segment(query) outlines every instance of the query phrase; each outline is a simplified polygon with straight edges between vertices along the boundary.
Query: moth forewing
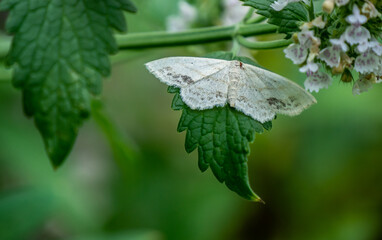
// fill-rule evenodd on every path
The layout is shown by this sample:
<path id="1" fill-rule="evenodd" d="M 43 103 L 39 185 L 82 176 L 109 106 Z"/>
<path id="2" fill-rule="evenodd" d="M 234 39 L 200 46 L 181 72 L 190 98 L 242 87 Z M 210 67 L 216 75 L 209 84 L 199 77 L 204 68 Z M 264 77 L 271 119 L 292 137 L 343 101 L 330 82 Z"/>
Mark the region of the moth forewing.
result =
<path id="1" fill-rule="evenodd" d="M 276 113 L 278 113 L 292 116 L 297 115 L 316 102 L 315 98 L 295 83 L 281 76 L 274 73 L 252 65 L 244 64 L 244 71 L 241 72 L 243 83 L 239 84 L 240 88 L 236 91 L 238 95 L 234 106 L 246 114 L 261 122 L 265 122 L 273 119 Z"/>
<path id="2" fill-rule="evenodd" d="M 202 110 L 227 105 L 227 97 L 229 85 L 229 79 L 227 78 L 227 74 L 228 68 L 224 68 L 210 75 L 203 78 L 195 83 L 180 89 L 180 95 L 182 99 L 190 108 Z"/>
<path id="3" fill-rule="evenodd" d="M 182 88 L 190 85 L 225 68 L 229 62 L 224 60 L 204 58 L 186 57 L 169 57 L 149 62 L 145 64 L 146 68 L 162 82 L 168 85 L 177 87 Z"/>

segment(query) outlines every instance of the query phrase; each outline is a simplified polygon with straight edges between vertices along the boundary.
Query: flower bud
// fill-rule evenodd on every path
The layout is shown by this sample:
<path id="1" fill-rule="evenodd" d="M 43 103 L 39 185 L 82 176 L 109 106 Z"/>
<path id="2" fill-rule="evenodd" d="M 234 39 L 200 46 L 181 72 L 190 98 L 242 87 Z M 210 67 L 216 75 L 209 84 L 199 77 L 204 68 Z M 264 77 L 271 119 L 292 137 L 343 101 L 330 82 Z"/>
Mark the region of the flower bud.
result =
<path id="1" fill-rule="evenodd" d="M 292 39 L 294 43 L 298 44 L 299 42 L 298 35 L 299 34 L 295 33 L 292 35 Z"/>
<path id="2" fill-rule="evenodd" d="M 339 65 L 333 68 L 332 69 L 332 73 L 333 75 L 340 74 L 344 72 L 344 66 L 341 64 L 339 64 Z"/>
<path id="3" fill-rule="evenodd" d="M 329 14 L 333 11 L 334 7 L 334 0 L 325 0 L 322 6 L 324 12 L 329 13 Z"/>
<path id="4" fill-rule="evenodd" d="M 365 15 L 368 19 L 373 18 L 375 18 L 381 16 L 381 15 L 377 10 L 372 2 L 366 0 L 363 6 L 361 11 L 363 15 Z"/>
<path id="5" fill-rule="evenodd" d="M 319 17 L 315 18 L 312 22 L 313 26 L 317 27 L 321 29 L 323 29 L 325 27 L 326 23 L 323 19 L 321 14 Z"/>
<path id="6" fill-rule="evenodd" d="M 351 67 L 354 60 L 354 58 L 349 57 L 346 53 L 342 52 L 341 53 L 341 59 L 340 64 L 346 67 L 350 67 L 349 68 Z"/>
<path id="7" fill-rule="evenodd" d="M 310 40 L 312 40 L 312 44 L 309 50 L 310 50 L 310 52 L 316 55 L 318 55 L 320 51 L 320 48 L 321 42 L 320 38 L 314 37 Z"/>
<path id="8" fill-rule="evenodd" d="M 353 81 L 353 77 L 351 71 L 347 68 L 346 67 L 341 77 L 341 81 L 345 83 L 348 83 Z"/>
<path id="9" fill-rule="evenodd" d="M 358 95 L 364 92 L 368 91 L 368 89 L 370 89 L 375 82 L 376 84 L 376 76 L 373 74 L 368 74 L 366 75 L 360 74 L 359 79 L 354 83 L 352 91 L 353 91 L 353 95 Z"/>

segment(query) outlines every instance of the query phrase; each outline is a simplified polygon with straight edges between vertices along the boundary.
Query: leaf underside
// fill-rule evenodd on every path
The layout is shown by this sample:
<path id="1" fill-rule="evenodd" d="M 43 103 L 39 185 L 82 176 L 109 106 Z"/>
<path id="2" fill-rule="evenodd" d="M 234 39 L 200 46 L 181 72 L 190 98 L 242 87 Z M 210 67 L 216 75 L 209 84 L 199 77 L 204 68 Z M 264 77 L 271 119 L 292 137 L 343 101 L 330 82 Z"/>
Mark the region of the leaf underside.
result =
<path id="1" fill-rule="evenodd" d="M 13 81 L 15 87 L 22 89 L 24 110 L 28 116 L 33 116 L 37 127 L 43 137 L 47 152 L 54 166 L 57 167 L 62 164 L 74 144 L 79 128 L 84 120 L 89 116 L 91 95 L 96 95 L 100 93 L 102 88 L 102 77 L 110 75 L 110 66 L 108 54 L 115 53 L 118 49 L 113 34 L 113 29 L 120 31 L 126 31 L 126 24 L 123 11 L 136 12 L 135 6 L 128 0 L 51 0 L 47 1 L 39 0 L 1 0 L 0 9 L 9 11 L 6 28 L 9 33 L 14 34 L 11 50 L 7 59 L 7 63 L 13 66 L 15 71 Z"/>
<path id="2" fill-rule="evenodd" d="M 271 121 L 263 124 L 242 113 L 227 105 L 223 107 L 217 107 L 207 110 L 192 110 L 183 102 L 179 93 L 179 89 L 170 86 L 167 91 L 175 94 L 172 104 L 172 109 L 177 110 L 182 110 L 182 115 L 178 127 L 178 132 L 187 131 L 186 136 L 185 147 L 188 154 L 198 148 L 199 161 L 198 164 L 201 171 L 204 172 L 210 167 L 216 178 L 221 182 L 225 182 L 228 188 L 246 199 L 254 201 L 262 201 L 253 191 L 250 186 L 248 178 L 248 173 L 247 158 L 250 152 L 249 143 L 253 142 L 255 138 L 255 133 L 262 133 L 265 129 L 270 130 L 272 126 Z M 250 64 L 257 65 L 251 59 L 243 57 L 233 57 L 232 53 L 221 52 L 217 52 L 206 56 L 220 59 L 231 60 L 238 60 Z"/>
<path id="3" fill-rule="evenodd" d="M 308 22 L 308 13 L 301 3 L 295 2 L 289 3 L 283 10 L 279 11 L 274 10 L 270 5 L 276 0 L 243 0 L 245 6 L 250 6 L 256 9 L 258 14 L 262 15 L 268 18 L 268 23 L 279 26 L 279 33 L 289 33 L 299 31 L 299 27 L 302 22 Z"/>

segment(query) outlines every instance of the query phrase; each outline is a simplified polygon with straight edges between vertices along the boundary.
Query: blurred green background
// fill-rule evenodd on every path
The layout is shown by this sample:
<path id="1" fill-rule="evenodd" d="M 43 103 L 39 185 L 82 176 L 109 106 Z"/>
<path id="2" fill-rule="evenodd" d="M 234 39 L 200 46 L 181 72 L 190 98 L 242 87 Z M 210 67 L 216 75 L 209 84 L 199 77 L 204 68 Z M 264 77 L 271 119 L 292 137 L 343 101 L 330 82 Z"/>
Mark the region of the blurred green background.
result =
<path id="1" fill-rule="evenodd" d="M 14 89 L 9 81 L 0 81 L 0 239 L 54 240 L 58 239 L 71 240 L 232 240 L 268 239 L 319 240 L 355 240 L 382 239 L 382 112 L 379 105 L 382 86 L 377 85 L 367 93 L 354 97 L 351 92 L 352 85 L 334 81 L 331 87 L 315 95 L 319 103 L 299 116 L 292 118 L 280 116 L 274 121 L 272 130 L 256 137 L 249 156 L 250 179 L 252 187 L 265 200 L 266 205 L 249 202 L 242 199 L 218 182 L 210 171 L 203 174 L 197 168 L 197 153 L 187 154 L 184 150 L 184 133 L 177 133 L 176 128 L 181 113 L 170 110 L 172 96 L 166 92 L 167 88 L 145 70 L 144 63 L 161 57 L 183 55 L 201 55 L 210 51 L 229 49 L 229 43 L 207 44 L 209 45 L 123 52 L 113 67 L 112 76 L 104 81 L 104 90 L 100 100 L 93 104 L 94 118 L 84 124 L 72 153 L 61 168 L 54 170 L 46 156 L 42 140 L 32 121 L 22 114 L 21 93 Z M 127 16 L 130 32 L 165 30 L 165 17 L 177 13 L 177 0 L 141 0 L 136 2 L 140 13 Z M 260 64 L 303 85 L 304 77 L 290 61 L 285 59 L 281 50 L 250 52 Z M 196 25 L 218 24 L 222 9 L 207 8 L 208 4 L 218 4 L 218 0 L 196 0 L 203 18 Z"/>

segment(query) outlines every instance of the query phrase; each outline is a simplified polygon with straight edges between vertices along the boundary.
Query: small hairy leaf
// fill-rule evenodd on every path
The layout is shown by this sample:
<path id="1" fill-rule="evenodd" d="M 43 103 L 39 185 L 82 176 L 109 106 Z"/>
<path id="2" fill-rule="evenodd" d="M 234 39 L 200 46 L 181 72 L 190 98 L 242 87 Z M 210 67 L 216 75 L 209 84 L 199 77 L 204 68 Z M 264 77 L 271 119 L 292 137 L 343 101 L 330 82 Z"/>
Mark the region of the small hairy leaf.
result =
<path id="1" fill-rule="evenodd" d="M 0 9 L 10 11 L 6 26 L 7 30 L 14 35 L 12 47 L 7 60 L 8 64 L 14 65 L 14 76 L 13 83 L 15 87 L 22 89 L 25 114 L 34 117 L 36 125 L 43 137 L 48 154 L 54 166 L 60 166 L 70 151 L 76 138 L 78 130 L 84 120 L 89 116 L 91 95 L 100 93 L 102 86 L 102 77 L 110 75 L 109 53 L 115 53 L 118 49 L 113 36 L 113 28 L 120 31 L 126 30 L 126 24 L 122 10 L 133 12 L 137 10 L 129 0 L 5 0 L 1 0 Z"/>
<path id="2" fill-rule="evenodd" d="M 278 32 L 285 33 L 289 33 L 299 31 L 299 27 L 302 22 L 308 22 L 308 13 L 301 3 L 293 2 L 295 3 L 289 3 L 284 9 L 280 11 L 275 11 L 270 5 L 276 0 L 242 0 L 246 6 L 250 6 L 256 9 L 258 14 L 262 15 L 268 18 L 268 23 L 276 25 L 280 27 Z"/>
<path id="3" fill-rule="evenodd" d="M 227 105 L 223 107 L 216 107 L 212 109 L 199 111 L 190 109 L 182 100 L 178 89 L 174 87 L 169 87 L 168 92 L 175 94 L 172 104 L 172 109 L 177 110 L 182 110 L 182 115 L 178 127 L 179 132 L 187 131 L 185 145 L 186 151 L 189 153 L 198 148 L 200 170 L 204 172 L 210 167 L 216 178 L 221 182 L 225 182 L 228 188 L 235 192 L 244 198 L 255 201 L 262 201 L 253 191 L 250 186 L 248 178 L 248 173 L 247 158 L 250 152 L 249 143 L 253 142 L 255 138 L 255 133 L 262 133 L 265 129 L 270 130 L 272 126 L 271 121 L 263 124 L 242 113 Z M 232 53 L 222 52 L 217 52 L 206 56 L 210 57 L 228 60 L 238 60 L 250 64 L 255 64 L 251 59 L 243 57 L 234 57 Z"/>

